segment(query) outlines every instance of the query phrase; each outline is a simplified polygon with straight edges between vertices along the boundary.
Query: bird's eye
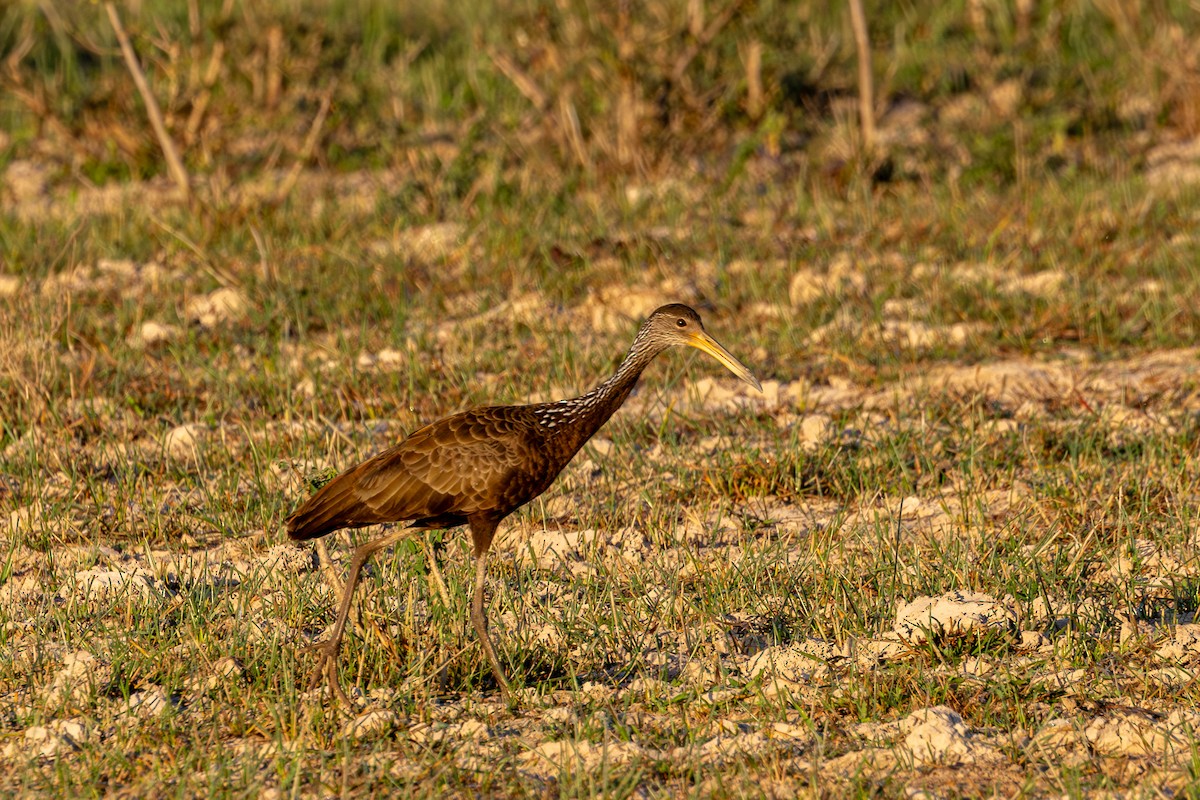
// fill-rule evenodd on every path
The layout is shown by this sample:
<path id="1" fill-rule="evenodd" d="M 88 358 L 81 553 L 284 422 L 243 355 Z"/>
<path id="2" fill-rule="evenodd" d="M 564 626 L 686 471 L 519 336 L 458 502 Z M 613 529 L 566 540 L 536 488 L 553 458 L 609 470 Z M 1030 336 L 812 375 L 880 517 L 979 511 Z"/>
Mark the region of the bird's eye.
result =
<path id="1" fill-rule="evenodd" d="M 680 317 L 677 321 L 677 326 L 681 328 L 687 327 L 687 321 Z"/>

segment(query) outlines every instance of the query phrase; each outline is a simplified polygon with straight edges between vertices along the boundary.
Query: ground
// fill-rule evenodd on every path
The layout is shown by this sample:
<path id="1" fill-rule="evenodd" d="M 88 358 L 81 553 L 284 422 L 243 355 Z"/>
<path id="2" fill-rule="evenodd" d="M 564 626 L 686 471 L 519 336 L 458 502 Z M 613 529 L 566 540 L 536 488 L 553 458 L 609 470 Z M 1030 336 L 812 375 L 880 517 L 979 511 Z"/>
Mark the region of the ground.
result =
<path id="1" fill-rule="evenodd" d="M 230 4 L 212 19 L 147 5 L 125 19 L 189 171 L 189 198 L 171 180 L 100 8 L 67 18 L 28 8 L 0 27 L 9 93 L 0 98 L 0 505 L 0 788 L 14 795 L 219 796 L 602 796 L 1163 797 L 1198 793 L 1200 546 L 1196 483 L 1200 451 L 1198 46 L 1189 9 L 1163 3 L 1132 19 L 1116 7 L 970 5 L 870 11 L 880 95 L 877 143 L 866 149 L 857 130 L 852 39 L 821 6 L 651 4 L 632 17 L 563 5 L 514 14 L 480 2 L 478 21 L 437 2 L 402 14 L 365 1 L 295 19 Z M 465 531 L 430 534 L 449 586 L 439 592 L 418 543 L 405 541 L 370 565 L 339 665 L 354 708 L 342 709 L 313 677 L 307 645 L 327 635 L 349 549 L 379 529 L 336 533 L 320 551 L 288 542 L 281 521 L 320 481 L 437 417 L 473 405 L 571 397 L 609 375 L 648 312 L 673 300 L 697 306 L 709 331 L 763 380 L 760 394 L 697 353 L 669 352 L 653 363 L 635 394 L 544 495 L 504 522 L 492 553 L 488 597 L 494 639 L 517 696 L 504 706 L 466 617 L 473 569 Z"/>

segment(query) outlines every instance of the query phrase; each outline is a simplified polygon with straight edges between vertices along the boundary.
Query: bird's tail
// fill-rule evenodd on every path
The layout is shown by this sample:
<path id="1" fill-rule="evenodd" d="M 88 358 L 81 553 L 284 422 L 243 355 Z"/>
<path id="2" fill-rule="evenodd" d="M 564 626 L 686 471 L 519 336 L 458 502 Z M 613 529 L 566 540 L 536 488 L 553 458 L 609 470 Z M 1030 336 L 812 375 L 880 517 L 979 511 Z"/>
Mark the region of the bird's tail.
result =
<path id="1" fill-rule="evenodd" d="M 289 539 L 300 541 L 315 539 L 336 530 L 354 525 L 356 521 L 349 516 L 360 503 L 354 491 L 354 481 L 349 479 L 350 474 L 343 473 L 324 486 L 309 498 L 285 520 Z"/>

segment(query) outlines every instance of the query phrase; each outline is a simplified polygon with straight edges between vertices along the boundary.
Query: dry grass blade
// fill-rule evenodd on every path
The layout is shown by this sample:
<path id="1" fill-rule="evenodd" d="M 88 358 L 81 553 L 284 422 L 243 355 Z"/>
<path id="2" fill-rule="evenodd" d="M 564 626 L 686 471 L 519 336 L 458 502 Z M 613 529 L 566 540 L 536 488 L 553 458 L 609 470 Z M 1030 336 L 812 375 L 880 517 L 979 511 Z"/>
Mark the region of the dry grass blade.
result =
<path id="1" fill-rule="evenodd" d="M 873 153 L 876 140 L 876 129 L 874 105 L 874 86 L 872 62 L 868 26 L 862 0 L 848 0 L 855 40 L 858 65 L 859 110 L 863 147 L 866 154 Z"/>
<path id="2" fill-rule="evenodd" d="M 1122 10 L 1105 3 L 874 3 L 855 37 L 846 3 L 588 2 L 113 3 L 193 180 L 191 205 L 181 203 L 101 3 L 11 3 L 0 16 L 0 649 L 0 796 L 176 795 L 201 797 L 814 796 L 1188 796 L 1196 785 L 1195 730 L 1200 729 L 1200 389 L 1197 220 L 1200 21 L 1181 0 Z M 668 299 L 696 305 L 763 374 L 761 396 L 695 359 L 665 357 L 539 499 L 511 516 L 494 544 L 483 603 L 519 707 L 504 707 L 473 623 L 472 541 L 460 532 L 400 543 L 364 570 L 339 671 L 360 713 L 348 725 L 299 678 L 313 666 L 299 648 L 325 638 L 346 585 L 347 548 L 376 532 L 364 528 L 314 552 L 286 543 L 280 523 L 324 474 L 394 446 L 426 423 L 466 408 L 569 397 L 608 374 L 644 315 Z M 855 47 L 872 50 L 876 97 L 860 95 Z M 876 112 L 873 156 L 864 155 L 863 97 Z"/>
<path id="3" fill-rule="evenodd" d="M 693 61 L 722 31 L 736 16 L 748 0 L 732 0 L 694 39 L 687 48 L 675 61 L 671 73 L 676 82 L 681 81 Z"/>
<path id="4" fill-rule="evenodd" d="M 528 74 L 518 66 L 514 60 L 507 55 L 490 48 L 486 53 L 497 68 L 539 112 L 543 111 L 549 106 L 549 100 L 546 94 Z"/>
<path id="5" fill-rule="evenodd" d="M 167 164 L 169 171 L 185 203 L 191 198 L 190 180 L 178 151 L 166 128 L 161 111 L 140 65 L 116 8 L 112 2 L 105 2 L 104 6 L 117 39 L 128 70 L 146 107 L 147 114 Z"/>
<path id="6" fill-rule="evenodd" d="M 319 107 L 306 136 L 299 154 L 275 195 L 275 202 L 280 205 L 290 196 L 299 178 L 304 165 L 311 159 L 319 142 L 323 127 L 330 111 L 337 84 L 335 80 L 322 94 Z"/>

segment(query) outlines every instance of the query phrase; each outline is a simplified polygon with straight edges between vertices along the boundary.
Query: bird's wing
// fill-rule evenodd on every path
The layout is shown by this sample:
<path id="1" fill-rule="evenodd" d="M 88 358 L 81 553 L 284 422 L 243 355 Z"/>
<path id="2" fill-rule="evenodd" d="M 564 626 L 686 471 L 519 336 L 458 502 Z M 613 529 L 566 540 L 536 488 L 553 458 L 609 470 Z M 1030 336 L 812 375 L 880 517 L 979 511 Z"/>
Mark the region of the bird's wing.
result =
<path id="1" fill-rule="evenodd" d="M 448 513 L 467 515 L 493 509 L 492 504 L 502 495 L 509 480 L 527 462 L 526 425 L 519 415 L 493 413 L 485 407 L 466 412 L 438 421 L 419 430 L 399 445 L 372 458 L 360 467 L 355 485 L 357 498 L 381 519 L 399 520 L 435 516 Z"/>

